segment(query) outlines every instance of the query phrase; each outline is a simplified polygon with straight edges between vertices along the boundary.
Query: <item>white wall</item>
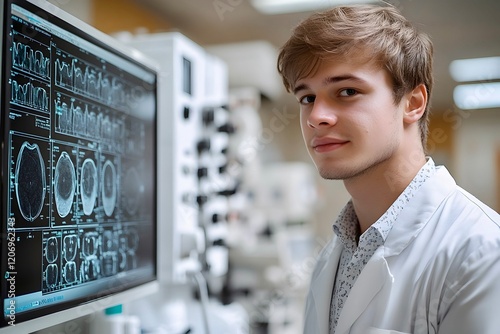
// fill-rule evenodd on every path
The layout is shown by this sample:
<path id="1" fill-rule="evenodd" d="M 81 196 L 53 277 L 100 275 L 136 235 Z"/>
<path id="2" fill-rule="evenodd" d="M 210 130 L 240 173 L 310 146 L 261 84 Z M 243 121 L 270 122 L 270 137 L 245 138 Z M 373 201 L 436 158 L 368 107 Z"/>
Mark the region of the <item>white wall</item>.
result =
<path id="1" fill-rule="evenodd" d="M 91 12 L 91 4 L 92 0 L 47 0 L 51 3 L 74 16 L 85 22 L 90 24 L 92 19 Z"/>
<path id="2" fill-rule="evenodd" d="M 500 109 L 492 109 L 488 110 L 461 111 L 462 117 L 460 123 L 456 123 L 456 135 L 454 169 L 455 171 L 454 176 L 458 184 L 480 199 L 488 205 L 494 208 L 497 202 L 497 190 L 499 181 L 496 168 L 496 155 L 500 148 Z"/>

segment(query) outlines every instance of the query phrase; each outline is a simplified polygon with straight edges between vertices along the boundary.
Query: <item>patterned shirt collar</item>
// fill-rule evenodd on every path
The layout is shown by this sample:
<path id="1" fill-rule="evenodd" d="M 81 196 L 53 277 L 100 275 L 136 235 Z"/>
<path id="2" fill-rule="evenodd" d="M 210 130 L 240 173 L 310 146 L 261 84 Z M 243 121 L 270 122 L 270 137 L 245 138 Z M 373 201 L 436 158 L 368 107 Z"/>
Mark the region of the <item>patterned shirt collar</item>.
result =
<path id="1" fill-rule="evenodd" d="M 423 183 L 433 175 L 436 169 L 434 162 L 429 156 L 425 165 L 420 170 L 414 178 L 396 200 L 380 218 L 361 235 L 360 240 L 362 241 L 366 237 L 375 234 L 377 239 L 379 239 L 381 244 L 384 243 L 397 218 L 404 207 L 411 199 Z M 358 237 L 360 232 L 358 219 L 351 199 L 341 211 L 333 226 L 334 233 L 339 237 L 345 248 L 352 250 L 356 249 L 358 244 Z"/>

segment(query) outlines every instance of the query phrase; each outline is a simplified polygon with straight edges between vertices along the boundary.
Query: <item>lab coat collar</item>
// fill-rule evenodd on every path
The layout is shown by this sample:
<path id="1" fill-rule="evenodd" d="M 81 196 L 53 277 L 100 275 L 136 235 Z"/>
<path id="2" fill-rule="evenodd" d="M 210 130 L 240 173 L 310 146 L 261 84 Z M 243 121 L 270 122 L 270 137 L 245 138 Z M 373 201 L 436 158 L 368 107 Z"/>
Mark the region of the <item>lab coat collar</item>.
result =
<path id="1" fill-rule="evenodd" d="M 428 222 L 439 206 L 455 189 L 456 183 L 445 167 L 439 166 L 431 178 L 424 183 L 405 208 L 401 212 L 388 236 L 384 245 L 378 248 L 359 275 L 342 309 L 336 329 L 336 333 L 347 334 L 355 322 L 385 285 L 393 283 L 393 277 L 390 271 L 386 258 L 390 256 L 400 254 L 417 236 Z"/>
<path id="2" fill-rule="evenodd" d="M 453 192 L 456 183 L 445 167 L 439 166 L 431 178 L 426 181 L 401 213 L 389 234 L 384 245 L 377 249 L 358 277 L 342 310 L 336 329 L 336 333 L 344 334 L 348 333 L 354 323 L 365 310 L 373 299 L 386 284 L 392 284 L 393 278 L 386 260 L 387 257 L 399 254 L 412 242 L 428 222 L 443 200 Z M 311 286 L 312 301 L 316 317 L 314 325 L 318 333 L 324 334 L 329 333 L 329 317 L 332 291 L 340 256 L 343 246 L 338 237 L 334 236 L 331 244 L 327 245 L 329 253 L 321 257 L 316 268 L 317 272 Z"/>
<path id="3" fill-rule="evenodd" d="M 342 309 L 336 329 L 336 333 L 344 334 L 348 333 L 354 323 L 365 310 L 376 295 L 380 292 L 384 285 L 393 283 L 393 277 L 385 257 L 400 254 L 420 232 L 430 219 L 442 201 L 455 189 L 456 183 L 445 167 L 439 166 L 436 171 L 421 187 L 401 212 L 382 247 L 378 248 L 359 275 Z"/>
<path id="4" fill-rule="evenodd" d="M 425 182 L 407 205 L 401 212 L 388 236 L 384 245 L 385 252 L 383 256 L 388 257 L 398 255 L 406 248 L 411 241 L 415 239 L 437 209 L 444 199 L 452 193 L 456 186 L 455 181 L 448 171 L 444 166 L 437 166 L 434 175 Z"/>

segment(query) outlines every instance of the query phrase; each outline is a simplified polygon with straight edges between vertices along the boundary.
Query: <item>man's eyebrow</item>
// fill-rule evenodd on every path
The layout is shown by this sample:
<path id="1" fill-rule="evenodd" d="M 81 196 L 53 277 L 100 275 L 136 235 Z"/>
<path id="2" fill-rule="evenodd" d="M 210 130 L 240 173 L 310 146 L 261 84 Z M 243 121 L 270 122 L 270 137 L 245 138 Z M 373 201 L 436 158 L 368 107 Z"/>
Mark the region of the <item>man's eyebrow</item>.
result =
<path id="1" fill-rule="evenodd" d="M 305 84 L 301 84 L 297 86 L 293 89 L 294 96 L 295 95 L 300 91 L 303 90 L 307 90 L 309 87 Z"/>
<path id="2" fill-rule="evenodd" d="M 367 82 L 363 79 L 357 76 L 349 74 L 344 75 L 332 76 L 331 76 L 324 79 L 323 81 L 323 85 L 325 86 L 329 84 L 345 81 L 349 80 L 350 81 L 355 81 L 361 83 L 365 83 Z M 299 91 L 309 89 L 309 86 L 306 84 L 300 84 L 293 89 L 293 93 L 296 95 Z"/>
<path id="3" fill-rule="evenodd" d="M 342 82 L 340 81 L 345 81 L 350 80 L 348 81 L 353 81 L 361 83 L 365 83 L 367 82 L 363 79 L 357 76 L 351 74 L 347 74 L 345 75 L 341 75 L 328 77 L 323 80 L 323 85 L 327 85 L 333 83 Z"/>

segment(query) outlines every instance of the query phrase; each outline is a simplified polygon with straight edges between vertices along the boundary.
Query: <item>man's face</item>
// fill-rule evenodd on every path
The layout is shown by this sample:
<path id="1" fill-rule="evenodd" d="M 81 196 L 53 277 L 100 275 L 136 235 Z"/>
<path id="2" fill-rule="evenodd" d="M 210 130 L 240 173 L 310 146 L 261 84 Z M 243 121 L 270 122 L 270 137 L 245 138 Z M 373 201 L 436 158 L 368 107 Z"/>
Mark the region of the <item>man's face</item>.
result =
<path id="1" fill-rule="evenodd" d="M 301 127 L 306 146 L 321 176 L 327 179 L 349 179 L 369 171 L 392 158 L 397 153 L 403 138 L 403 112 L 405 97 L 397 106 L 394 101 L 391 79 L 387 71 L 368 61 L 363 61 L 323 61 L 314 75 L 298 80 L 294 89 L 294 93 L 300 105 Z"/>

